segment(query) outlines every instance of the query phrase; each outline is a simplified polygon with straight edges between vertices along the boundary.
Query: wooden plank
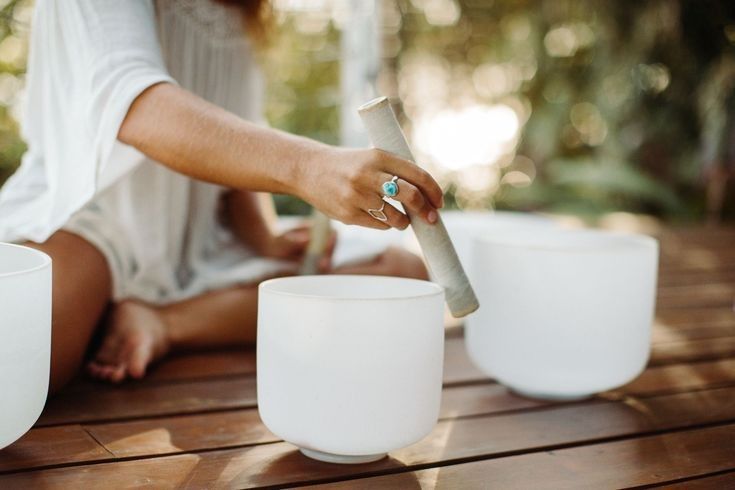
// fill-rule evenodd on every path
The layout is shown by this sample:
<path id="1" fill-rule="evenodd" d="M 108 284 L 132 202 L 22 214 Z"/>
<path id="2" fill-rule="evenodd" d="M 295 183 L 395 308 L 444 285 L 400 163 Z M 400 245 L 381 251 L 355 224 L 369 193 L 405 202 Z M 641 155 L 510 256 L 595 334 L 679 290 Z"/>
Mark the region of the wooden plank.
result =
<path id="1" fill-rule="evenodd" d="M 262 424 L 255 410 L 236 410 L 238 411 L 215 412 L 199 415 L 176 416 L 135 421 L 86 425 L 86 429 L 118 457 L 140 456 L 147 454 L 164 454 L 186 450 L 197 450 L 278 441 Z M 497 414 L 506 412 L 547 407 L 554 403 L 515 396 L 504 387 L 496 384 L 474 385 L 444 388 L 440 417 L 444 419 L 481 415 Z M 667 386 L 661 384 L 664 377 L 660 372 L 670 372 L 672 376 L 665 377 L 664 383 L 682 382 L 681 365 L 657 369 L 658 377 L 648 386 L 655 392 L 666 391 Z M 623 389 L 601 395 L 601 399 L 630 401 L 629 393 Z M 693 382 L 699 381 L 702 386 L 689 385 L 688 388 L 700 388 L 713 380 L 694 376 Z M 23 466 L 43 466 L 45 462 L 28 459 Z M 633 389 L 646 396 L 646 389 L 639 389 L 641 382 L 632 384 Z M 70 459 L 82 463 L 86 459 Z"/>
<path id="2" fill-rule="evenodd" d="M 84 428 L 117 457 L 126 457 L 174 453 L 185 451 L 227 447 L 280 441 L 262 423 L 255 408 L 203 414 L 152 418 L 126 422 L 118 422 L 86 425 Z M 504 387 L 494 384 L 475 386 L 463 386 L 444 389 L 440 417 L 445 418 L 482 414 L 490 414 L 552 405 L 553 403 L 514 396 Z M 96 454 L 86 455 L 79 451 L 68 451 L 66 447 L 73 447 L 80 432 L 90 440 L 89 434 L 76 425 L 33 429 L 26 435 L 41 448 L 48 433 L 52 435 L 58 451 L 53 447 L 44 448 L 51 455 L 25 450 L 18 452 L 19 457 L 9 462 L 7 468 L 0 466 L 0 470 L 5 469 L 47 466 L 52 461 L 81 463 L 99 458 Z M 64 432 L 66 428 L 78 430 Z M 105 454 L 109 453 L 99 446 Z"/>
<path id="3" fill-rule="evenodd" d="M 244 376 L 255 374 L 256 364 L 255 351 L 253 347 L 244 349 L 223 349 L 201 352 L 190 352 L 173 355 L 168 357 L 151 368 L 143 380 L 127 380 L 123 385 L 139 387 L 158 385 L 174 381 L 186 381 Z M 83 372 L 63 389 L 64 394 L 104 390 L 110 387 L 109 383 L 97 381 L 90 378 Z"/>
<path id="4" fill-rule="evenodd" d="M 681 362 L 703 361 L 735 356 L 735 337 L 729 337 L 722 339 L 716 338 L 653 345 L 650 364 L 656 366 Z M 464 339 L 460 337 L 447 339 L 445 344 L 446 348 L 445 361 L 445 381 L 448 385 L 471 382 L 481 382 L 489 379 L 472 364 L 464 348 Z"/>
<path id="5" fill-rule="evenodd" d="M 735 325 L 730 326 L 716 325 L 699 325 L 692 327 L 667 327 L 657 323 L 653 325 L 652 336 L 652 344 L 661 344 L 671 342 L 682 342 L 692 340 L 698 340 L 712 338 L 718 338 L 735 336 Z"/>
<path id="6" fill-rule="evenodd" d="M 735 268 L 721 268 L 716 270 L 695 270 L 675 271 L 661 270 L 658 277 L 658 287 L 663 288 L 671 286 L 679 286 L 686 285 L 690 286 L 714 283 L 731 283 L 735 282 Z"/>
<path id="7" fill-rule="evenodd" d="M 273 442 L 280 441 L 262 424 L 256 409 L 227 412 L 126 422 L 86 425 L 86 429 L 116 457 L 125 457 L 161 454 Z M 553 402 L 534 400 L 515 396 L 502 386 L 493 384 L 477 386 L 464 386 L 444 389 L 440 417 L 444 419 L 481 414 L 486 415 L 516 410 L 552 406 Z"/>
<path id="8" fill-rule="evenodd" d="M 735 469 L 723 473 L 709 476 L 690 478 L 682 478 L 682 481 L 675 483 L 667 483 L 666 488 L 669 490 L 722 490 L 735 488 Z"/>
<path id="9" fill-rule="evenodd" d="M 199 488 L 218 486 L 245 487 L 260 485 L 281 485 L 327 478 L 343 478 L 376 471 L 395 470 L 421 465 L 458 462 L 471 458 L 500 456 L 519 451 L 540 450 L 656 431 L 693 427 L 705 423 L 719 423 L 735 418 L 735 388 L 614 402 L 592 402 L 514 414 L 457 419 L 440 422 L 429 436 L 416 444 L 391 453 L 391 457 L 375 463 L 355 466 L 332 465 L 309 460 L 299 454 L 288 443 L 277 443 L 229 449 L 91 465 L 34 471 L 0 477 L 0 486 L 12 487 L 33 484 L 47 488 L 88 487 L 116 481 L 139 484 L 176 486 L 185 484 Z M 705 451 L 702 456 L 711 461 L 719 461 L 717 452 L 710 454 Z M 733 444 L 735 433 L 731 430 L 723 440 Z M 184 446 L 184 438 L 177 438 L 176 448 Z M 718 444 L 716 436 L 708 447 Z M 709 472 L 721 469 L 706 467 Z M 735 461 L 729 453 L 730 463 Z"/>
<path id="10" fill-rule="evenodd" d="M 179 453 L 187 451 L 279 442 L 280 438 L 271 433 L 262 422 L 256 409 L 246 409 L 236 411 L 185 416 L 168 417 L 159 419 L 147 419 L 136 421 L 90 425 L 84 426 L 106 449 L 119 458 L 150 455 Z"/>
<path id="11" fill-rule="evenodd" d="M 156 367 L 146 376 L 146 380 L 155 382 L 177 380 L 188 380 L 204 378 L 214 378 L 238 375 L 251 375 L 256 373 L 256 360 L 254 347 L 247 349 L 220 350 L 204 352 L 190 353 L 170 357 Z"/>
<path id="12" fill-rule="evenodd" d="M 111 420 L 176 414 L 193 413 L 205 411 L 252 407 L 256 404 L 255 378 L 253 376 L 234 379 L 221 379 L 214 382 L 208 381 L 199 381 L 150 386 L 120 386 L 94 392 L 76 393 L 63 393 L 49 400 L 47 406 L 36 425 L 42 426 L 106 420 Z"/>
<path id="13" fill-rule="evenodd" d="M 44 466 L 83 461 L 92 461 L 109 459 L 113 456 L 98 443 L 79 425 L 33 429 L 16 442 L 0 451 L 0 472 L 39 466 Z"/>
<path id="14" fill-rule="evenodd" d="M 105 386 L 95 391 L 63 393 L 51 399 L 37 425 L 41 426 L 168 415 L 253 407 L 256 403 L 255 379 L 252 375 L 228 379 L 205 380 L 158 385 L 139 385 Z M 727 368 L 732 372 L 731 363 L 724 361 L 723 370 L 710 363 L 672 367 L 677 374 L 663 383 L 659 378 L 670 371 L 653 370 L 651 374 L 645 373 L 637 386 L 643 386 L 647 379 L 658 379 L 657 388 L 666 390 L 673 382 L 677 390 L 688 382 L 701 387 L 703 381 L 709 380 L 716 386 L 733 382 L 733 376 L 727 376 Z M 731 338 L 725 342 L 715 340 L 656 346 L 654 352 L 654 363 L 664 364 L 684 359 L 701 359 L 731 353 L 733 343 Z M 465 351 L 463 338 L 447 338 L 446 345 L 444 380 L 447 386 L 468 383 L 488 382 L 489 378 L 472 365 Z M 706 379 L 694 379 L 690 377 L 703 370 L 708 372 Z"/>
<path id="15" fill-rule="evenodd" d="M 481 461 L 419 471 L 323 485 L 327 489 L 353 488 L 368 489 L 400 488 L 463 489 L 509 488 L 558 489 L 618 488 L 665 483 L 669 481 L 733 468 L 735 464 L 735 425 L 653 436 L 630 440 Z M 732 473 L 711 479 L 710 484 L 733 482 Z M 687 482 L 679 488 L 699 488 Z M 731 488 L 726 486 L 702 486 L 701 488 Z"/>
<path id="16" fill-rule="evenodd" d="M 443 378 L 445 385 L 489 380 L 488 376 L 481 372 L 470 360 L 465 349 L 464 340 L 463 336 L 445 339 L 445 352 Z"/>
<path id="17" fill-rule="evenodd" d="M 101 385 L 95 390 L 63 392 L 50 399 L 37 425 L 42 426 L 136 418 L 147 416 L 156 416 L 191 413 L 216 410 L 253 407 L 256 403 L 255 376 L 244 376 L 230 379 L 222 379 L 179 382 L 167 384 L 149 384 L 131 383 L 118 386 Z M 445 358 L 445 382 L 449 384 L 453 383 L 483 380 L 489 379 L 472 365 L 464 351 L 464 346 L 461 338 L 447 340 Z"/>
<path id="18" fill-rule="evenodd" d="M 657 365 L 726 358 L 729 357 L 735 357 L 735 336 L 728 337 L 672 342 L 653 345 L 650 364 Z"/>
<path id="19" fill-rule="evenodd" d="M 735 326 L 735 312 L 732 307 L 720 307 L 718 308 L 698 308 L 680 309 L 660 310 L 656 312 L 656 322 L 671 328 L 680 327 L 691 327 L 701 325 Z"/>
<path id="20" fill-rule="evenodd" d="M 678 308 L 703 307 L 732 307 L 735 296 L 735 284 L 717 283 L 711 283 L 702 285 L 690 286 L 679 286 L 659 288 L 657 298 L 657 306 L 658 310 Z"/>
<path id="21" fill-rule="evenodd" d="M 661 268 L 668 272 L 678 273 L 692 271 L 717 271 L 723 269 L 730 269 L 735 268 L 735 252 L 729 251 L 726 253 L 716 253 L 710 250 L 700 250 L 698 251 L 688 251 L 686 255 L 678 257 L 674 260 L 661 260 Z"/>
<path id="22" fill-rule="evenodd" d="M 649 395 L 668 392 L 707 388 L 730 385 L 735 383 L 735 359 L 725 359 L 721 360 L 701 362 L 688 364 L 676 364 L 650 368 L 643 372 L 638 378 L 622 388 L 609 392 L 630 395 Z"/>

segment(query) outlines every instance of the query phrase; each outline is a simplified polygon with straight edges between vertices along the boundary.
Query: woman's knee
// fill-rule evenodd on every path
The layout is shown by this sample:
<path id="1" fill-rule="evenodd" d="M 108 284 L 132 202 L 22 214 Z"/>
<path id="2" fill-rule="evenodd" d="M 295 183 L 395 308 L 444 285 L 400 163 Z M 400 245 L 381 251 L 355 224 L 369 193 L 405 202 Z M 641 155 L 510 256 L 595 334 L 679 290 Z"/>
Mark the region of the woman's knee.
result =
<path id="1" fill-rule="evenodd" d="M 386 274 L 394 276 L 427 280 L 429 277 L 427 269 L 422 258 L 404 249 L 395 247 L 390 247 L 382 255 L 380 259 L 383 263 L 386 269 Z"/>
<path id="2" fill-rule="evenodd" d="M 27 245 L 47 253 L 52 259 L 53 276 L 52 297 L 52 334 L 50 391 L 56 391 L 69 381 L 78 371 L 95 328 L 106 308 L 111 294 L 111 276 L 106 260 L 97 248 L 81 237 L 64 231 L 55 232 L 44 244 L 28 243 Z"/>

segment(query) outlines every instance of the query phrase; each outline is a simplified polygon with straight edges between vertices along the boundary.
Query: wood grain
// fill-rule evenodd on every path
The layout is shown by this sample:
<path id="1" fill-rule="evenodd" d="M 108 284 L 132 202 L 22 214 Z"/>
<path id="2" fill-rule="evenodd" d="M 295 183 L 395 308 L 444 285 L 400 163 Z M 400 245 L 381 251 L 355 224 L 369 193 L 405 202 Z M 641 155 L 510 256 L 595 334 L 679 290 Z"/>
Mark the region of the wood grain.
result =
<path id="1" fill-rule="evenodd" d="M 188 382 L 149 386 L 139 386 L 135 385 L 112 387 L 94 392 L 74 393 L 63 393 L 51 399 L 36 425 L 41 426 L 107 420 L 112 420 L 189 413 L 237 408 L 254 407 L 256 403 L 255 377 L 250 376 L 241 378 L 209 381 Z"/>
<path id="2" fill-rule="evenodd" d="M 735 268 L 720 268 L 715 270 L 696 270 L 670 271 L 666 269 L 661 270 L 658 277 L 658 288 L 665 288 L 671 286 L 679 286 L 686 285 L 691 286 L 700 285 L 704 285 L 712 283 L 735 283 Z"/>
<path id="3" fill-rule="evenodd" d="M 732 308 L 735 297 L 735 284 L 727 283 L 709 283 L 709 284 L 678 286 L 659 288 L 657 296 L 657 307 L 659 310 L 670 309 L 681 309 L 693 307 L 715 307 Z"/>
<path id="4" fill-rule="evenodd" d="M 726 337 L 672 342 L 653 345 L 651 355 L 650 365 L 657 365 L 726 358 L 735 357 L 735 336 Z"/>
<path id="5" fill-rule="evenodd" d="M 345 466 L 318 463 L 301 456 L 288 443 L 276 443 L 224 450 L 94 465 L 73 468 L 43 470 L 0 478 L 0 485 L 40 483 L 55 488 L 67 484 L 72 473 L 80 486 L 93 485 L 111 478 L 140 482 L 143 475 L 158 474 L 172 482 L 186 481 L 197 487 L 208 487 L 212 485 L 232 485 L 236 486 L 271 485 L 349 476 L 355 473 L 458 461 L 469 458 L 499 456 L 519 451 L 534 451 L 573 444 L 591 443 L 601 439 L 722 422 L 735 419 L 735 388 L 730 388 L 642 399 L 630 397 L 616 402 L 591 401 L 583 404 L 563 405 L 527 412 L 447 420 L 439 423 L 429 436 L 416 444 L 391 453 L 391 458 L 367 465 Z M 213 446 L 211 441 L 231 437 L 226 430 L 202 430 L 201 427 L 218 427 L 215 422 L 201 424 L 199 430 L 187 429 L 184 434 L 165 434 L 173 425 L 156 433 L 149 428 L 134 424 L 127 425 L 134 431 L 125 431 L 120 425 L 106 434 L 92 431 L 117 456 L 133 456 L 140 441 L 139 452 L 146 455 L 158 448 L 184 450 Z M 265 435 L 257 430 L 253 436 L 259 438 Z M 157 435 L 160 444 L 151 440 Z"/>
<path id="6" fill-rule="evenodd" d="M 37 425 L 42 426 L 180 414 L 253 407 L 256 403 L 255 377 L 247 375 L 242 377 L 149 385 L 102 386 L 96 391 L 64 393 L 50 400 Z M 723 364 L 699 363 L 690 365 L 672 366 L 673 375 L 666 374 L 671 370 L 649 370 L 633 389 L 649 386 L 653 383 L 662 391 L 672 388 L 679 389 L 689 383 L 696 387 L 717 386 L 733 382 L 733 361 L 718 361 Z M 732 355 L 735 338 L 714 339 L 657 345 L 654 349 L 651 363 L 660 365 L 686 360 L 711 359 L 718 356 Z M 447 386 L 481 382 L 485 383 L 490 380 L 472 364 L 465 351 L 463 337 L 447 339 L 446 346 L 444 379 Z M 701 379 L 700 372 L 707 374 Z M 648 378 L 655 380 L 649 383 Z"/>
<path id="7" fill-rule="evenodd" d="M 730 337 L 735 336 L 735 325 L 711 325 L 703 324 L 691 327 L 674 327 L 662 326 L 659 324 L 655 324 L 652 330 L 652 343 L 655 345 L 670 342 L 679 342 L 712 338 Z"/>
<path id="8" fill-rule="evenodd" d="M 71 425 L 62 427 L 38 428 L 31 430 L 20 439 L 7 448 L 0 450 L 0 472 L 40 466 L 54 465 L 73 462 L 103 460 L 112 458 L 111 454 L 98 443 L 79 425 Z"/>
<path id="9" fill-rule="evenodd" d="M 701 325 L 735 326 L 735 312 L 732 307 L 707 308 L 696 307 L 684 309 L 656 310 L 656 322 L 671 328 L 684 327 L 689 328 Z"/>
<path id="10" fill-rule="evenodd" d="M 560 489 L 619 488 L 663 483 L 683 478 L 731 469 L 735 466 L 735 425 L 724 426 L 641 438 L 630 440 L 536 453 L 429 469 L 416 472 L 363 479 L 321 486 L 326 489 L 375 489 L 396 488 L 469 489 L 506 488 Z M 732 488 L 726 485 L 733 481 L 731 474 L 701 480 L 703 486 L 697 487 L 691 480 L 678 488 Z"/>
<path id="11" fill-rule="evenodd" d="M 254 348 L 233 350 L 223 350 L 195 353 L 188 353 L 184 355 L 172 356 L 156 367 L 146 376 L 146 380 L 155 382 L 175 380 L 189 380 L 201 378 L 226 377 L 236 375 L 253 375 L 256 371 L 256 360 Z"/>
<path id="12" fill-rule="evenodd" d="M 715 475 L 690 478 L 692 477 L 684 477 L 681 482 L 669 483 L 665 486 L 669 490 L 723 490 L 735 488 L 735 469 L 724 473 Z"/>
<path id="13" fill-rule="evenodd" d="M 725 359 L 704 362 L 656 367 L 647 369 L 635 380 L 615 392 L 626 393 L 632 395 L 649 395 L 657 393 L 688 390 L 729 385 L 735 383 L 735 359 Z"/>

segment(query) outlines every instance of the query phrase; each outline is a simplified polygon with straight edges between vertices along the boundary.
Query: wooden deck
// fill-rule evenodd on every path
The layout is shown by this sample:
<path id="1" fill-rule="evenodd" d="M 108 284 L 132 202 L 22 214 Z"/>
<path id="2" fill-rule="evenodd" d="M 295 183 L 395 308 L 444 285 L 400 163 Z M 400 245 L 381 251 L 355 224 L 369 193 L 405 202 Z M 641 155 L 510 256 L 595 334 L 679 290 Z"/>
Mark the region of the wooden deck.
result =
<path id="1" fill-rule="evenodd" d="M 659 296 L 650 367 L 636 380 L 623 388 L 582 402 L 551 403 L 518 398 L 474 369 L 466 356 L 460 330 L 447 331 L 445 382 L 441 419 L 429 437 L 378 462 L 351 467 L 311 461 L 269 432 L 259 420 L 256 404 L 254 352 L 246 351 L 206 353 L 171 359 L 155 369 L 146 380 L 112 387 L 81 379 L 50 401 L 35 428 L 19 441 L 0 452 L 0 488 L 231 488 L 323 485 L 333 488 L 612 488 L 661 485 L 673 488 L 735 488 L 735 228 L 714 230 L 690 229 L 663 233 Z"/>

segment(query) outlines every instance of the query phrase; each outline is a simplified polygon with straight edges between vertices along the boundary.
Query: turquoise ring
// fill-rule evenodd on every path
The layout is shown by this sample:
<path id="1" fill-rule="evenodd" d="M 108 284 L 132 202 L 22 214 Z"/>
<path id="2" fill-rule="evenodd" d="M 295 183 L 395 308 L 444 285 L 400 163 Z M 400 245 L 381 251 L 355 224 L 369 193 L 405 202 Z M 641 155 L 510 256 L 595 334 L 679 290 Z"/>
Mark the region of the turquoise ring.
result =
<path id="1" fill-rule="evenodd" d="M 399 188 L 397 183 L 398 177 L 394 175 L 391 180 L 387 181 L 382 184 L 382 188 L 383 194 L 387 197 L 393 197 L 397 195 L 399 191 Z"/>

